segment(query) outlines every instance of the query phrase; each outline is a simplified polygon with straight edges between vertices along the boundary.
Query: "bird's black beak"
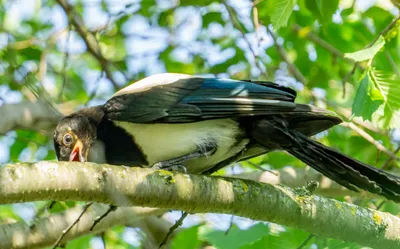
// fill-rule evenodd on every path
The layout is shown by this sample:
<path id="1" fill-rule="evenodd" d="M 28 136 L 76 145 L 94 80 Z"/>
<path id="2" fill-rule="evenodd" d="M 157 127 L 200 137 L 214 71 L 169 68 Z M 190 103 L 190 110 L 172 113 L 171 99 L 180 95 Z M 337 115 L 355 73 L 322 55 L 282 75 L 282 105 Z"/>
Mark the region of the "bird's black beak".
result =
<path id="1" fill-rule="evenodd" d="M 71 161 L 86 162 L 87 160 L 87 152 L 86 154 L 87 149 L 85 145 L 83 144 L 81 140 L 78 139 L 74 146 L 69 158 L 69 161 Z"/>

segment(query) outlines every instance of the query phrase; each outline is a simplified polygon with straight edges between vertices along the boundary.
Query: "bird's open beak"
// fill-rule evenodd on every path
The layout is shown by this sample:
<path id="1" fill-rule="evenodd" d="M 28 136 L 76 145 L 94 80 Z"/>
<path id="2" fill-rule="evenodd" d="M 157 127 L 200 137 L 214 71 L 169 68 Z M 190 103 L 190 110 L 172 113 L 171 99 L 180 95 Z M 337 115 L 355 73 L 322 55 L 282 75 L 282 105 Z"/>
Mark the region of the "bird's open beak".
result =
<path id="1" fill-rule="evenodd" d="M 84 146 L 81 140 L 78 139 L 70 155 L 69 160 L 70 161 L 85 162 L 86 160 L 86 156 L 84 152 Z"/>

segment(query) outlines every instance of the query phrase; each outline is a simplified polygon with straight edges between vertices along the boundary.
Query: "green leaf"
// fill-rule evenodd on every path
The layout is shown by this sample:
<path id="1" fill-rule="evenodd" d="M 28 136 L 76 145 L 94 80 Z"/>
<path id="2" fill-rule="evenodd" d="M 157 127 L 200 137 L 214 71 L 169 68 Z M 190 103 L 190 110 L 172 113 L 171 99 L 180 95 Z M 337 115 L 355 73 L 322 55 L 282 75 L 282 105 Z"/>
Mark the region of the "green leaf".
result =
<path id="1" fill-rule="evenodd" d="M 270 0 L 268 3 L 270 7 L 270 12 L 271 20 L 274 25 L 274 29 L 278 29 L 287 25 L 289 17 L 293 11 L 295 5 L 297 1 L 298 0 Z"/>
<path id="2" fill-rule="evenodd" d="M 309 235 L 308 233 L 301 230 L 288 228 L 285 232 L 280 232 L 279 234 L 273 233 L 268 234 L 262 237 L 256 241 L 240 247 L 240 249 L 254 249 L 265 248 L 272 249 L 277 248 L 275 249 L 288 248 L 298 248 L 305 240 Z M 309 244 L 303 246 L 302 249 L 312 248 L 308 246 L 313 243 L 309 241 Z"/>
<path id="3" fill-rule="evenodd" d="M 23 150 L 27 147 L 27 143 L 18 139 L 16 139 L 14 143 L 10 148 L 10 161 L 14 162 L 18 162 L 19 160 L 19 156 Z"/>
<path id="4" fill-rule="evenodd" d="M 0 221 L 2 224 L 9 223 L 22 220 L 15 211 L 12 205 L 1 205 L 0 208 Z"/>
<path id="5" fill-rule="evenodd" d="M 93 236 L 91 235 L 85 235 L 87 236 L 80 237 L 77 239 L 70 241 L 67 243 L 65 248 L 68 249 L 83 249 L 90 248 L 90 241 Z"/>
<path id="6" fill-rule="evenodd" d="M 198 239 L 198 234 L 199 226 L 193 226 L 193 227 L 186 229 L 182 231 L 177 234 L 172 242 L 171 247 L 172 249 L 176 249 L 187 248 L 194 249 L 199 248 L 202 242 Z"/>
<path id="7" fill-rule="evenodd" d="M 339 1 L 337 0 L 328 0 L 330 1 L 322 0 L 306 0 L 305 3 L 305 7 L 312 12 L 314 16 L 316 16 L 321 23 L 328 23 L 332 21 L 332 16 L 336 11 L 338 8 Z"/>
<path id="8" fill-rule="evenodd" d="M 378 125 L 384 128 L 391 128 L 400 127 L 400 78 L 392 76 L 386 76 L 380 71 L 370 68 L 365 74 L 357 93 L 353 106 L 353 114 L 356 116 L 360 116 L 364 119 L 373 121 Z"/>
<path id="9" fill-rule="evenodd" d="M 65 201 L 67 202 L 61 201 L 56 201 L 52 208 L 49 210 L 51 214 L 52 213 L 58 213 L 66 210 L 77 205 L 77 202 L 73 201 Z"/>
<path id="10" fill-rule="evenodd" d="M 336 12 L 337 8 L 338 10 L 339 0 L 328 0 L 330 1 L 322 0 L 317 0 L 317 3 L 323 19 L 325 23 L 326 22 L 330 22 L 332 19 L 332 15 Z"/>
<path id="11" fill-rule="evenodd" d="M 383 122 L 379 124 L 384 128 L 396 128 L 400 127 L 400 78 L 396 77 L 385 76 L 382 72 L 372 69 L 368 72 L 371 79 L 378 90 L 383 99 L 385 104 L 383 116 L 382 114 L 378 119 Z"/>
<path id="12" fill-rule="evenodd" d="M 345 57 L 356 61 L 363 61 L 371 59 L 380 51 L 385 44 L 385 40 L 383 36 L 380 36 L 376 42 L 371 46 L 367 48 L 351 53 L 345 53 Z"/>
<path id="13" fill-rule="evenodd" d="M 178 5 L 183 6 L 206 6 L 212 3 L 213 2 L 215 1 L 213 0 L 204 0 L 200 1 L 196 0 L 180 0 L 180 4 Z"/>
<path id="14" fill-rule="evenodd" d="M 141 9 L 137 12 L 145 17 L 151 17 L 154 13 L 157 6 L 157 4 L 156 0 L 146 0 L 141 2 Z"/>
<path id="15" fill-rule="evenodd" d="M 212 245 L 220 249 L 237 249 L 244 245 L 251 243 L 258 240 L 258 239 L 266 234 L 268 234 L 269 230 L 268 226 L 262 223 L 259 223 L 246 230 L 241 230 L 237 227 L 235 225 L 231 227 L 228 234 L 225 234 L 225 231 L 211 231 L 202 235 L 201 238 L 208 241 Z"/>
<path id="16" fill-rule="evenodd" d="M 41 57 L 42 52 L 43 51 L 38 48 L 39 47 L 35 47 L 31 46 L 33 47 L 28 47 L 24 49 L 22 49 L 18 51 L 20 55 L 24 55 L 26 58 L 26 60 L 34 60 L 39 61 Z"/>
<path id="17" fill-rule="evenodd" d="M 372 115 L 378 110 L 379 106 L 383 104 L 383 96 L 379 92 L 379 90 L 374 84 L 370 77 L 369 73 L 370 69 L 363 75 L 363 76 L 355 98 L 353 103 L 352 110 L 353 115 L 362 117 L 365 120 L 372 120 Z"/>
<path id="18" fill-rule="evenodd" d="M 210 24 L 214 22 L 222 24 L 224 23 L 221 12 L 216 12 L 212 11 L 214 12 L 209 12 L 204 15 L 203 14 L 202 20 L 203 28 L 205 28 L 209 26 Z"/>
<path id="19" fill-rule="evenodd" d="M 174 9 L 167 9 L 159 14 L 158 19 L 158 25 L 163 27 L 164 26 L 172 26 L 174 23 Z"/>
<path id="20" fill-rule="evenodd" d="M 328 239 L 316 237 L 314 244 L 318 246 L 317 248 L 325 248 L 329 249 L 333 248 L 338 249 L 371 249 L 368 247 L 362 247 L 354 243 L 348 242 L 338 241 L 340 240 Z"/>
<path id="21" fill-rule="evenodd" d="M 375 6 L 373 6 L 367 10 L 364 14 L 367 17 L 371 18 L 375 25 L 375 29 L 378 30 L 384 30 L 386 26 L 390 23 L 393 17 L 393 15 L 388 11 L 382 8 Z"/>
<path id="22" fill-rule="evenodd" d="M 292 166 L 305 165 L 298 160 L 292 156 L 289 155 L 284 153 L 278 152 L 271 152 L 262 156 L 262 164 L 269 164 L 273 169 L 277 169 L 282 168 L 289 165 Z"/>

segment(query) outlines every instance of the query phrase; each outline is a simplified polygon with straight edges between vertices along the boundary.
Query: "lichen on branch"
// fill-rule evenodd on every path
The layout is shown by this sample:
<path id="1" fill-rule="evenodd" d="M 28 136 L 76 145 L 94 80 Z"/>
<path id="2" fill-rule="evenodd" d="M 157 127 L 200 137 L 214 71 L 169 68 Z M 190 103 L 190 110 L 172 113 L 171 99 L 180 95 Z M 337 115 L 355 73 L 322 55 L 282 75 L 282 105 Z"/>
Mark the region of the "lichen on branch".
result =
<path id="1" fill-rule="evenodd" d="M 45 200 L 59 200 L 92 201 L 123 206 L 133 205 L 183 210 L 192 213 L 204 213 L 208 212 L 232 214 L 256 220 L 269 221 L 305 230 L 315 235 L 355 242 L 367 246 L 383 248 L 396 248 L 400 246 L 400 218 L 390 214 L 361 207 L 317 196 L 305 191 L 240 179 L 185 174 L 132 167 L 133 168 L 89 163 L 45 162 L 34 163 L 21 163 L 0 167 L 0 204 Z"/>

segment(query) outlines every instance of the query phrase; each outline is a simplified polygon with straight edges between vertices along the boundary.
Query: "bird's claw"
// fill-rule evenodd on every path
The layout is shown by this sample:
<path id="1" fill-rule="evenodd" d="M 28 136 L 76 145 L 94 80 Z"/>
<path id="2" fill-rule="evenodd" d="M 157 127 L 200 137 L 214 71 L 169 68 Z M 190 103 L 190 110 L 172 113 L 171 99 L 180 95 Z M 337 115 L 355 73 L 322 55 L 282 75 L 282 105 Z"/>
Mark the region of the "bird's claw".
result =
<path id="1" fill-rule="evenodd" d="M 158 162 L 154 164 L 152 164 L 154 165 L 150 168 L 154 170 L 158 170 L 162 169 L 163 165 L 163 163 L 162 162 Z"/>
<path id="2" fill-rule="evenodd" d="M 186 173 L 187 173 L 187 170 L 185 166 L 181 164 L 172 164 L 165 162 L 157 162 L 159 163 L 155 163 L 151 168 L 155 170 L 160 170 L 175 171 Z"/>
<path id="3" fill-rule="evenodd" d="M 185 166 L 181 165 L 172 165 L 163 169 L 165 170 L 172 171 L 176 171 L 184 173 L 187 173 L 187 170 Z"/>

